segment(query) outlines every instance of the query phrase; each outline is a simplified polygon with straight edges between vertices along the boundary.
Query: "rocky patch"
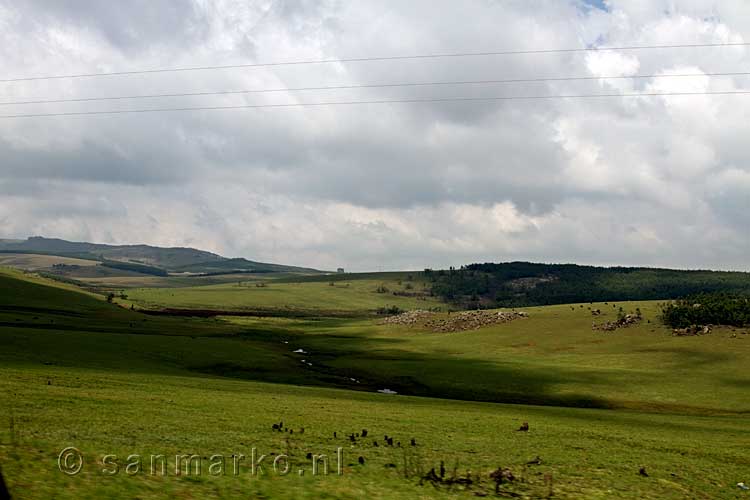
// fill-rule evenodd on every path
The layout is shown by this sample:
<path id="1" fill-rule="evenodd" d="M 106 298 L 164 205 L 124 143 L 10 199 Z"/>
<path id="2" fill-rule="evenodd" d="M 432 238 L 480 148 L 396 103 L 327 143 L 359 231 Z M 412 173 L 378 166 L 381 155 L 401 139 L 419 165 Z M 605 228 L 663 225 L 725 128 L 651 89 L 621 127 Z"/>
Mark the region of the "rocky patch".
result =
<path id="1" fill-rule="evenodd" d="M 613 331 L 619 328 L 624 328 L 640 323 L 642 319 L 640 316 L 633 314 L 627 314 L 614 321 L 608 321 L 601 323 L 592 323 L 592 329 L 602 331 Z"/>
<path id="2" fill-rule="evenodd" d="M 680 328 L 674 329 L 672 335 L 675 336 L 695 336 L 706 335 L 712 333 L 713 327 L 710 325 L 692 325 L 685 328 Z"/>
<path id="3" fill-rule="evenodd" d="M 421 325 L 435 332 L 452 332 L 474 330 L 487 326 L 506 323 L 519 319 L 527 318 L 528 314 L 524 312 L 513 312 L 478 310 L 450 313 L 446 316 L 422 310 L 415 310 L 387 318 L 381 322 L 385 324 L 392 324 L 408 326 Z"/>

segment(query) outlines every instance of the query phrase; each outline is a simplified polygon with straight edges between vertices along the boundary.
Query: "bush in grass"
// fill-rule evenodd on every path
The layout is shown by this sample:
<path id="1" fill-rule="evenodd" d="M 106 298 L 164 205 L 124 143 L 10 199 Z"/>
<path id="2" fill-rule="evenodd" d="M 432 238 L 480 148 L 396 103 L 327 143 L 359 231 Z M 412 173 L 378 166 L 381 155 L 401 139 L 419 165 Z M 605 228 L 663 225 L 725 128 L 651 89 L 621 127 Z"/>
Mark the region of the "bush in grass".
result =
<path id="1" fill-rule="evenodd" d="M 395 315 L 403 313 L 405 311 L 398 307 L 394 305 L 395 306 L 391 306 L 381 307 L 376 310 L 377 314 L 382 315 Z"/>
<path id="2" fill-rule="evenodd" d="M 700 294 L 661 305 L 661 320 L 667 325 L 673 328 L 684 328 L 694 325 L 724 325 L 742 327 L 750 324 L 750 298 L 745 296 L 726 294 Z"/>

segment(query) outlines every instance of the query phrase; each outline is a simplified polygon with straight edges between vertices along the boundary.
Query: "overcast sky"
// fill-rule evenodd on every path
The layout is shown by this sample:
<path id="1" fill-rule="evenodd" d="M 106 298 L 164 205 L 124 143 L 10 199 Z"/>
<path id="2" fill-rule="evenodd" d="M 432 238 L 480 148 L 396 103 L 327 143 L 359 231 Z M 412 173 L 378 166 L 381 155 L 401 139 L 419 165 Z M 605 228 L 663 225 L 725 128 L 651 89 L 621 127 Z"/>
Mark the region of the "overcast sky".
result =
<path id="1" fill-rule="evenodd" d="M 696 96 L 383 104 L 10 119 L 0 119 L 0 239 L 35 235 L 107 243 L 145 243 L 163 246 L 192 246 L 231 256 L 329 269 L 368 270 L 455 266 L 472 262 L 520 260 L 750 270 L 750 119 L 750 95 Z M 161 1 L 0 0 L 0 79 L 195 66 L 444 53 L 616 46 L 750 42 L 750 4 L 745 0 L 646 0 L 306 1 Z M 561 53 L 336 63 L 0 83 L 0 101 L 395 83 L 580 76 L 613 76 L 750 71 L 750 46 Z M 608 93 L 729 91 L 750 88 L 750 76 L 697 78 L 623 79 L 327 90 L 94 102 L 0 106 L 0 115 L 74 111 L 335 101 Z"/>

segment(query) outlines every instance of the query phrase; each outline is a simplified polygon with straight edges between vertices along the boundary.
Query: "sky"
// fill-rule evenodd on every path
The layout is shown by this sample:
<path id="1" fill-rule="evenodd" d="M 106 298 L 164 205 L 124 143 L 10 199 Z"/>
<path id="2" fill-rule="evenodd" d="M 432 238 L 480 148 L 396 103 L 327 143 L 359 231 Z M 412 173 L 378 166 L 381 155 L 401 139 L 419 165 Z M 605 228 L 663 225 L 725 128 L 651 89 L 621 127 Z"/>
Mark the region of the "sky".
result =
<path id="1" fill-rule="evenodd" d="M 228 256 L 329 269 L 382 270 L 437 268 L 478 262 L 525 261 L 750 270 L 750 146 L 750 94 L 371 104 L 15 118 L 0 118 L 0 239 L 36 235 L 102 243 L 197 247 Z M 189 67 L 432 54 L 665 45 L 750 43 L 750 4 L 744 0 L 416 0 L 404 1 L 282 0 L 132 0 L 117 2 L 66 0 L 0 0 L 0 79 Z M 750 89 L 750 75 L 706 76 L 710 73 L 750 72 L 750 46 L 593 51 L 344 62 L 0 82 L 0 102 L 244 90 L 282 90 L 275 92 L 0 106 L 0 115 L 294 103 L 592 94 L 720 92 Z M 583 80 L 288 91 L 303 87 L 548 78 L 591 77 Z M 681 78 L 604 78 L 689 73 Z"/>

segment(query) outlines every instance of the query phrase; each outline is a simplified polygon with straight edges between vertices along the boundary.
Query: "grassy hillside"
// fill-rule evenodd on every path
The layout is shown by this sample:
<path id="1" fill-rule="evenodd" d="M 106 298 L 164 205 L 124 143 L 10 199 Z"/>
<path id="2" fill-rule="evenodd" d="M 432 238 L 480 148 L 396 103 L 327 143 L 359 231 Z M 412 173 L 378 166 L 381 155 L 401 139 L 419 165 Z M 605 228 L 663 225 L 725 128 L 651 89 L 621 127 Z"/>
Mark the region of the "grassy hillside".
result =
<path id="1" fill-rule="evenodd" d="M 750 335 L 726 328 L 706 337 L 672 337 L 666 328 L 653 323 L 656 303 L 595 304 L 604 314 L 593 318 L 587 304 L 526 309 L 530 318 L 470 331 L 437 334 L 427 327 L 383 324 L 378 319 L 194 318 L 150 317 L 119 307 L 66 285 L 15 272 L 0 273 L 0 398 L 0 422 L 14 422 L 13 427 L 0 426 L 0 463 L 12 491 L 25 498 L 138 497 L 233 498 L 239 495 L 272 498 L 467 498 L 494 491 L 487 474 L 502 465 L 522 478 L 502 489 L 533 499 L 548 496 L 551 473 L 555 498 L 743 498 L 735 483 L 747 480 L 748 406 Z M 128 454 L 249 454 L 253 446 L 263 453 L 289 454 L 295 472 L 287 477 L 252 478 L 246 461 L 239 476 L 151 476 L 146 473 L 102 477 L 97 457 L 116 453 L 123 468 Z M 337 446 L 344 448 L 344 476 L 311 477 L 307 452 L 334 454 Z M 468 490 L 420 483 L 418 477 L 441 463 L 462 477 L 482 478 Z M 590 322 L 612 319 L 621 306 L 626 310 L 642 309 L 644 323 L 612 332 L 592 331 Z M 87 458 L 83 473 L 70 478 L 57 470 L 57 455 L 66 446 L 77 446 Z M 489 401 L 534 402 L 537 406 L 451 401 L 409 395 Z M 305 295 L 309 299 L 332 287 L 322 282 L 294 286 L 319 286 Z M 281 420 L 296 433 L 274 433 L 270 425 Z M 345 436 L 368 428 L 370 437 L 352 442 Z M 384 447 L 383 434 L 394 436 L 403 446 Z M 376 394 L 382 388 L 397 389 L 399 396 Z M 515 431 L 522 422 L 530 422 L 530 432 Z M 541 464 L 526 465 L 539 455 Z M 637 474 L 643 465 L 650 476 Z M 362 279 L 363 288 L 375 285 Z"/>
<path id="2" fill-rule="evenodd" d="M 394 282 L 400 282 L 416 281 L 423 285 L 426 281 L 424 278 L 423 273 L 411 271 L 398 271 L 396 272 L 373 272 L 351 273 L 319 274 L 300 275 L 298 274 L 277 278 L 278 282 L 283 283 L 316 283 L 345 282 L 365 280 L 371 281 Z"/>
<path id="3" fill-rule="evenodd" d="M 0 409 L 0 420 L 15 420 L 14 438 L 3 428 L 0 458 L 11 492 L 22 498 L 331 498 L 475 498 L 475 492 L 492 494 L 495 485 L 488 480 L 489 472 L 501 466 L 510 468 L 520 480 L 502 489 L 529 498 L 546 498 L 550 487 L 544 476 L 551 475 L 554 498 L 627 498 L 631 499 L 744 498 L 734 483 L 744 479 L 748 468 L 746 419 L 731 417 L 700 418 L 605 411 L 468 403 L 208 378 L 145 375 L 125 370 L 91 370 L 36 366 L 20 368 L 0 366 L 0 395 L 18 394 Z M 448 473 L 481 480 L 470 489 L 420 484 L 414 470 L 438 469 L 443 460 Z M 148 461 L 141 472 L 128 476 L 123 469 L 130 454 L 170 456 L 168 476 L 150 475 Z M 335 463 L 329 476 L 312 476 L 307 452 L 334 457 L 338 446 L 343 448 L 343 476 L 334 475 Z M 57 469 L 57 455 L 67 446 L 76 446 L 86 459 L 82 473 L 68 478 Z M 201 476 L 174 475 L 174 455 L 195 453 L 204 458 Z M 251 456 L 252 447 L 265 456 L 265 477 L 252 476 L 249 457 L 240 463 L 238 476 L 233 475 L 231 454 Z M 289 455 L 292 473 L 286 477 L 272 473 L 271 453 Z M 104 454 L 114 454 L 121 470 L 115 476 L 103 476 L 99 461 Z M 226 474 L 214 476 L 207 472 L 208 457 L 218 454 L 226 457 Z M 352 443 L 345 437 L 364 428 L 374 437 Z M 271 431 L 271 425 L 279 421 L 296 430 L 293 435 Z M 402 442 L 402 448 L 383 446 L 384 433 Z M 522 421 L 531 424 L 529 433 L 515 432 Z M 650 477 L 640 477 L 637 470 L 644 465 Z M 413 448 L 407 444 L 413 436 L 419 446 Z M 541 465 L 525 465 L 540 456 Z M 410 467 L 405 478 L 404 459 Z"/>
<path id="4" fill-rule="evenodd" d="M 180 288 L 139 288 L 128 291 L 129 298 L 141 307 L 153 309 L 163 308 L 206 309 L 241 311 L 294 311 L 322 315 L 330 313 L 350 313 L 367 314 L 382 308 L 395 306 L 401 309 L 447 308 L 446 304 L 426 294 L 424 282 L 387 279 L 324 280 L 320 279 L 291 281 L 294 277 L 283 280 L 241 281 L 218 285 Z"/>
<path id="5" fill-rule="evenodd" d="M 208 272 L 241 270 L 257 272 L 319 272 L 313 269 L 256 262 L 245 259 L 229 259 L 213 253 L 195 249 L 182 247 L 164 248 L 145 245 L 111 245 L 82 242 L 71 242 L 55 238 L 31 237 L 24 241 L 10 240 L 0 241 L 0 252 L 9 253 L 30 253 L 88 259 L 105 262 L 110 261 L 124 262 L 134 265 L 140 265 L 159 269 L 163 272 L 186 272 L 203 273 Z"/>
<path id="6" fill-rule="evenodd" d="M 0 244 L 0 249 L 11 251 L 17 251 L 36 252 L 61 255 L 70 254 L 83 254 L 98 258 L 106 258 L 114 260 L 135 260 L 144 263 L 166 268 L 174 267 L 202 262 L 209 262 L 213 260 L 222 260 L 221 256 L 208 252 L 187 248 L 161 248 L 144 245 L 114 245 L 96 244 L 84 242 L 72 242 L 55 238 L 31 237 L 24 241 L 20 242 Z"/>
<path id="7" fill-rule="evenodd" d="M 85 272 L 79 271 L 75 279 L 95 288 L 103 290 L 114 290 L 138 288 L 179 288 L 223 284 L 251 280 L 255 281 L 266 280 L 284 273 L 263 273 L 259 274 L 245 273 L 217 274 L 193 276 L 172 275 L 165 277 L 126 272 L 121 270 L 114 272 L 106 272 L 109 268 L 98 266 L 94 268 L 95 272 Z"/>
<path id="8" fill-rule="evenodd" d="M 383 324 L 381 319 L 340 318 L 336 319 L 304 319 L 231 317 L 208 319 L 145 315 L 107 303 L 95 297 L 0 276 L 5 293 L 1 317 L 5 340 L 14 339 L 30 348 L 29 358 L 43 363 L 55 358 L 70 365 L 100 367 L 99 357 L 114 365 L 143 366 L 152 371 L 171 366 L 178 370 L 282 382 L 330 384 L 365 390 L 388 388 L 403 394 L 472 400 L 661 411 L 702 414 L 750 412 L 745 393 L 750 381 L 744 362 L 750 354 L 750 339 L 746 329 L 718 328 L 712 335 L 697 337 L 671 337 L 671 329 L 656 323 L 657 303 L 647 302 L 527 308 L 530 318 L 468 331 L 438 334 L 426 327 Z M 621 306 L 627 311 L 642 310 L 643 323 L 609 333 L 592 329 L 592 319 L 600 322 L 613 319 Z M 223 287 L 186 288 L 188 298 L 196 294 L 222 293 Z M 94 339 L 82 332 L 135 334 Z M 259 358 L 271 359 L 271 366 L 258 370 Z M 72 351 L 59 351 L 58 342 L 63 338 Z M 604 311 L 593 319 L 588 306 Z M 91 349 L 89 357 L 81 354 L 83 348 Z M 129 352 L 127 359 L 120 356 L 123 348 Z M 208 300 L 200 303 L 204 309 L 212 304 Z M 167 334 L 181 339 L 164 339 Z M 158 369 L 151 364 L 159 358 Z"/>
<path id="9" fill-rule="evenodd" d="M 160 335 L 180 334 L 185 335 L 228 333 L 226 326 L 219 327 L 213 322 L 198 320 L 189 321 L 175 318 L 149 317 L 106 302 L 101 295 L 85 292 L 74 286 L 9 269 L 0 268 L 0 328 L 3 328 L 3 340 L 8 341 L 15 333 L 30 331 L 61 331 L 126 333 Z"/>
<path id="10" fill-rule="evenodd" d="M 750 337 L 746 329 L 718 328 L 710 336 L 673 338 L 670 329 L 655 323 L 658 303 L 652 302 L 620 303 L 628 312 L 640 308 L 646 318 L 642 324 L 609 332 L 593 330 L 591 313 L 585 308 L 566 306 L 551 306 L 524 309 L 531 315 L 528 319 L 461 332 L 439 333 L 418 326 L 384 325 L 371 322 L 342 322 L 337 329 L 328 324 L 302 326 L 298 344 L 309 353 L 306 359 L 363 380 L 376 380 L 401 393 L 461 399 L 553 405 L 615 408 L 697 414 L 734 413 L 750 412 L 750 406 L 745 397 L 750 381 L 746 360 L 750 357 Z M 606 314 L 595 319 L 599 322 L 615 319 L 616 309 L 595 303 Z M 233 321 L 251 323 L 259 320 L 237 318 Z"/>
<path id="11" fill-rule="evenodd" d="M 28 270 L 32 270 L 49 269 L 56 265 L 87 267 L 95 267 L 99 263 L 95 261 L 50 255 L 28 254 L 0 253 L 0 266 L 5 266 Z"/>
<path id="12" fill-rule="evenodd" d="M 242 258 L 233 258 L 217 261 L 205 262 L 172 268 L 173 272 L 186 272 L 206 274 L 217 274 L 230 272 L 287 273 L 291 272 L 298 273 L 319 273 L 311 268 L 298 267 L 255 262 Z"/>

